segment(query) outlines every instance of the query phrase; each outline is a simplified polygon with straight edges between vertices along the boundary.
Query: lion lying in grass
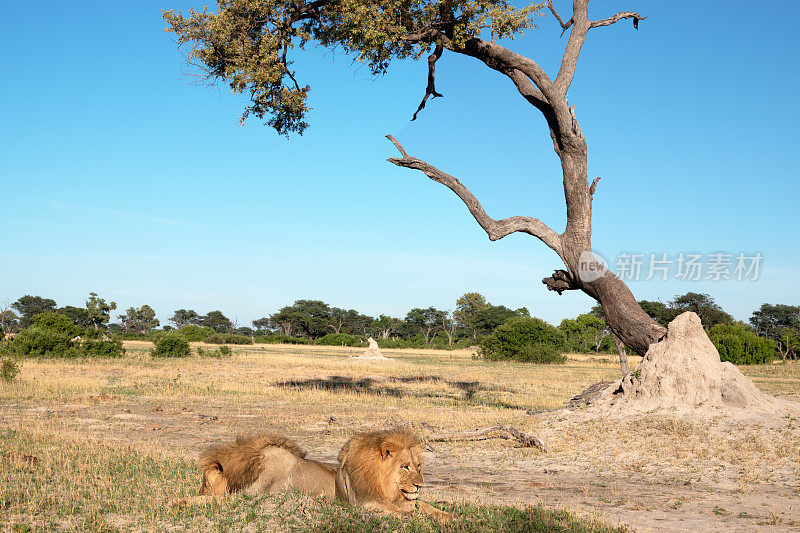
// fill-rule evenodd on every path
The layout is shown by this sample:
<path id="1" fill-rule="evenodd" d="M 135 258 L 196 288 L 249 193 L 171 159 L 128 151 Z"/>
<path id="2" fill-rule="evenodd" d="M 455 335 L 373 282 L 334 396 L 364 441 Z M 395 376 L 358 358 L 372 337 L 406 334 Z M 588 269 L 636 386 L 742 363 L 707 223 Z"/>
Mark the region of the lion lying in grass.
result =
<path id="1" fill-rule="evenodd" d="M 414 435 L 400 431 L 375 431 L 356 435 L 347 442 L 339 453 L 339 469 L 307 458 L 294 441 L 280 436 L 268 435 L 237 439 L 234 443 L 211 448 L 201 454 L 200 461 L 203 477 L 198 496 L 173 500 L 176 505 L 205 502 L 229 493 L 244 492 L 260 494 L 295 488 L 320 496 L 333 498 L 395 516 L 401 516 L 419 512 L 440 520 L 448 520 L 451 515 L 419 500 L 419 490 L 423 483 L 421 443 Z"/>

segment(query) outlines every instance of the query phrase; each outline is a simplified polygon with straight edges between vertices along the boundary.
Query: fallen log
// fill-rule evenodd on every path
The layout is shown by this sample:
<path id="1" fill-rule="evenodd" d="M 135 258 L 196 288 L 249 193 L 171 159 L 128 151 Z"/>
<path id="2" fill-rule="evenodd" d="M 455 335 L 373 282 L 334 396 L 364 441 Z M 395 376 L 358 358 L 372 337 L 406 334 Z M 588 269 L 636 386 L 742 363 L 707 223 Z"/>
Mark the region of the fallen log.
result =
<path id="1" fill-rule="evenodd" d="M 546 446 L 538 437 L 524 433 L 520 431 L 512 426 L 502 425 L 498 425 L 487 428 L 470 431 L 442 433 L 428 436 L 423 440 L 429 442 L 473 441 L 481 441 L 496 438 L 502 438 L 516 441 L 523 447 L 535 447 L 539 449 L 543 452 L 546 452 Z"/>

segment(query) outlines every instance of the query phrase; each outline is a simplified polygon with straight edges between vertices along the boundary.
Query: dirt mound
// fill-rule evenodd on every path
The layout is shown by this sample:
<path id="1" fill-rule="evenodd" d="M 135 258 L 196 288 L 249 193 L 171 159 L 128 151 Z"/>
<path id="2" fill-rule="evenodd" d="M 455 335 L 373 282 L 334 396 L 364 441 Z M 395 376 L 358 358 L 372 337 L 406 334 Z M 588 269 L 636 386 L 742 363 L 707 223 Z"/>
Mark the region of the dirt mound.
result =
<path id="1" fill-rule="evenodd" d="M 717 350 L 704 331 L 698 315 L 692 312 L 685 312 L 669 323 L 667 337 L 658 343 L 652 344 L 638 368 L 621 381 L 618 387 L 612 387 L 603 399 L 603 403 L 640 409 L 670 408 L 700 410 L 700 409 L 762 411 L 775 408 L 778 400 L 763 393 L 731 363 L 721 361 Z"/>

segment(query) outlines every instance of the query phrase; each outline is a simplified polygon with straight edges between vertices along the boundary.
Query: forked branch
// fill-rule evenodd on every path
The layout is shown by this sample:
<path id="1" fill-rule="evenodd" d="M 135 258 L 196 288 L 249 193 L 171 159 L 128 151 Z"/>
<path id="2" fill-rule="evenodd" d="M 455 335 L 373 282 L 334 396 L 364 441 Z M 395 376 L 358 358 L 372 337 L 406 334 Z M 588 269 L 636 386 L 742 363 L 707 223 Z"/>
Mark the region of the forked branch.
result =
<path id="1" fill-rule="evenodd" d="M 442 94 L 437 92 L 435 88 L 435 64 L 442 55 L 444 48 L 441 43 L 437 43 L 433 52 L 428 58 L 428 77 L 426 91 L 424 96 L 418 108 L 413 115 L 412 121 L 416 120 L 418 113 L 425 108 L 427 99 L 431 96 L 435 98 L 444 96 Z"/>
<path id="2" fill-rule="evenodd" d="M 574 22 L 572 18 L 571 18 L 565 23 L 553 6 L 552 0 L 548 0 L 547 5 L 550 10 L 557 20 L 562 28 L 561 37 L 563 34 Z"/>
<path id="3" fill-rule="evenodd" d="M 500 220 L 496 220 L 488 216 L 475 196 L 456 178 L 419 159 L 409 156 L 405 150 L 392 135 L 385 136 L 392 142 L 401 154 L 402 158 L 389 158 L 388 161 L 398 166 L 421 171 L 431 179 L 448 187 L 463 201 L 475 219 L 486 232 L 492 242 L 515 232 L 524 232 L 536 237 L 561 256 L 562 252 L 561 236 L 537 218 L 516 216 Z"/>

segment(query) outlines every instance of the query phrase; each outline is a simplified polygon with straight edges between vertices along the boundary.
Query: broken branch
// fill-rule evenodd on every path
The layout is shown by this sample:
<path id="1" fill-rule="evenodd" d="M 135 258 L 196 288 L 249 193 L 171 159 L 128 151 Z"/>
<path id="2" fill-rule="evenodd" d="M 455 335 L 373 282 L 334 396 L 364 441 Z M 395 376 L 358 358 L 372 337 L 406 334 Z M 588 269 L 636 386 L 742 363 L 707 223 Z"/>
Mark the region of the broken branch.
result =
<path id="1" fill-rule="evenodd" d="M 502 425 L 498 425 L 487 428 L 471 431 L 445 433 L 432 435 L 424 439 L 429 442 L 472 441 L 481 441 L 496 438 L 500 438 L 517 441 L 523 447 L 535 447 L 539 449 L 543 452 L 547 452 L 545 444 L 538 437 L 528 434 L 523 433 L 512 426 Z"/>
<path id="2" fill-rule="evenodd" d="M 611 25 L 623 19 L 633 18 L 633 27 L 638 30 L 638 25 L 639 21 L 648 18 L 640 16 L 637 12 L 619 12 L 613 16 L 605 19 L 590 22 L 590 28 L 592 28 Z"/>
<path id="3" fill-rule="evenodd" d="M 426 102 L 429 96 L 438 97 L 443 97 L 443 94 L 437 92 L 435 88 L 435 64 L 442 55 L 444 47 L 441 43 L 437 43 L 433 52 L 428 58 L 428 77 L 426 91 L 424 96 L 418 108 L 413 115 L 412 121 L 416 120 L 418 113 L 425 108 Z"/>
<path id="4" fill-rule="evenodd" d="M 589 190 L 590 196 L 594 197 L 593 196 L 596 190 L 597 185 L 601 178 L 600 177 L 596 177 L 593 181 L 591 185 Z"/>
<path id="5" fill-rule="evenodd" d="M 498 240 L 514 232 L 524 232 L 538 238 L 558 254 L 561 255 L 562 248 L 560 235 L 536 218 L 517 216 L 500 220 L 496 220 L 488 216 L 475 196 L 456 178 L 419 159 L 410 156 L 392 135 L 385 136 L 392 142 L 401 154 L 403 158 L 388 158 L 389 162 L 399 166 L 421 171 L 431 179 L 448 187 L 462 200 L 481 227 L 485 230 L 492 241 Z"/>

